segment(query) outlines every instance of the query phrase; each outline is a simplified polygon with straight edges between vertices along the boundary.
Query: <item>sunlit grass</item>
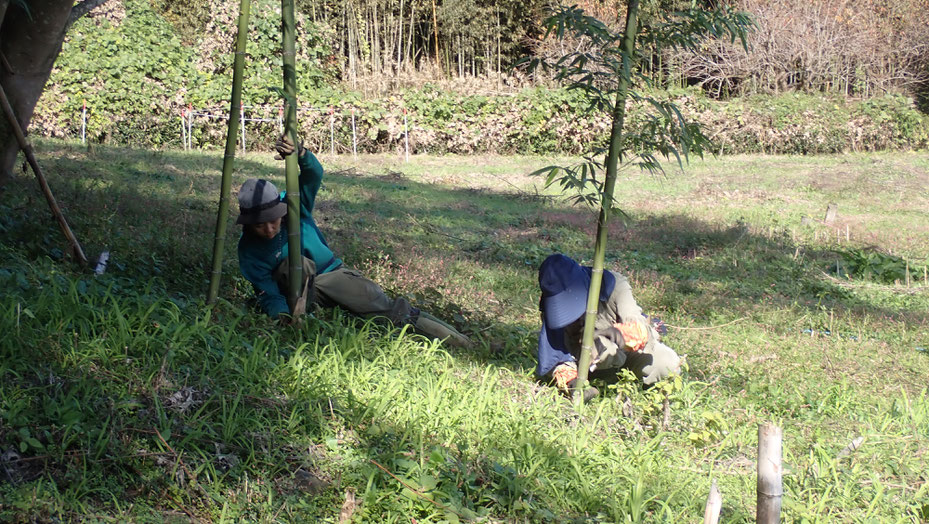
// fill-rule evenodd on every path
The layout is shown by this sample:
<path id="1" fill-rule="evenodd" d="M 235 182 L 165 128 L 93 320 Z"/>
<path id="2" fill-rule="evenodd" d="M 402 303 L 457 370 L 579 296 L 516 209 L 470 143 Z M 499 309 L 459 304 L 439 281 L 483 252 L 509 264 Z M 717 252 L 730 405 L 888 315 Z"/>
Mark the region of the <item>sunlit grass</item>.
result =
<path id="1" fill-rule="evenodd" d="M 671 326 L 666 342 L 689 358 L 683 381 L 669 385 L 671 417 L 664 426 L 660 390 L 644 391 L 633 382 L 597 383 L 603 393 L 581 412 L 533 376 L 538 313 L 535 268 L 554 249 L 589 260 L 593 214 L 553 199 L 525 174 L 552 160 L 502 157 L 458 158 L 323 158 L 329 170 L 316 219 L 345 262 L 466 331 L 480 344 L 474 351 L 453 350 L 409 332 L 325 310 L 298 329 L 278 327 L 254 312 L 233 251 L 238 231 L 230 226 L 221 301 L 213 309 L 203 306 L 221 154 L 95 149 L 49 141 L 40 150 L 54 189 L 89 254 L 111 250 L 110 267 L 102 277 L 76 270 L 63 260 L 64 244 L 31 180 L 24 176 L 12 182 L 0 203 L 0 451 L 0 520 L 237 521 L 335 522 L 346 499 L 355 494 L 354 518 L 360 522 L 432 522 L 477 519 L 512 522 L 699 522 L 712 477 L 719 480 L 725 522 L 753 522 L 757 424 L 770 420 L 784 427 L 784 520 L 816 522 L 920 522 L 928 519 L 929 373 L 929 292 L 924 282 L 888 284 L 842 279 L 828 272 L 837 248 L 877 247 L 926 264 L 926 196 L 914 189 L 928 176 L 926 154 L 796 158 L 742 157 L 695 162 L 687 173 L 662 179 L 631 177 L 619 199 L 629 217 L 614 224 L 607 263 L 630 276 L 640 303 Z M 234 186 L 249 176 L 282 177 L 270 154 L 239 159 Z M 840 231 L 819 221 L 828 202 L 838 202 Z"/>

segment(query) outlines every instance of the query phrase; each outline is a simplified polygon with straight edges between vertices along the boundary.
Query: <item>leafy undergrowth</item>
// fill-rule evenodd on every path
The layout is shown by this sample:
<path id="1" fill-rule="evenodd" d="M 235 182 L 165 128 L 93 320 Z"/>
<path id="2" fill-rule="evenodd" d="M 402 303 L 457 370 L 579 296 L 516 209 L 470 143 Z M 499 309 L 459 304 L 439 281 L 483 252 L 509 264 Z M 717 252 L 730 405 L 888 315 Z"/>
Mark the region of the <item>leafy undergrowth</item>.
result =
<path id="1" fill-rule="evenodd" d="M 666 342 L 689 357 L 684 376 L 645 391 L 626 376 L 598 378 L 601 395 L 581 410 L 533 377 L 535 335 L 538 325 L 535 266 L 554 249 L 582 259 L 589 255 L 592 215 L 546 197 L 516 179 L 504 190 L 470 185 L 449 160 L 414 159 L 406 174 L 331 170 L 316 218 L 344 259 L 385 286 L 456 324 L 479 342 L 474 351 L 453 350 L 416 334 L 326 309 L 298 328 L 281 328 L 255 313 L 242 278 L 235 277 L 234 230 L 228 233 L 223 296 L 214 307 L 204 305 L 218 161 L 216 156 L 82 148 L 54 142 L 43 146 L 52 186 L 91 256 L 107 248 L 113 256 L 103 276 L 77 269 L 65 260 L 59 235 L 30 179 L 19 177 L 6 187 L 0 212 L 0 521 L 79 521 L 460 522 L 699 522 L 712 478 L 721 485 L 724 522 L 754 521 L 757 425 L 771 420 L 784 428 L 784 520 L 810 522 L 921 522 L 929 519 L 929 398 L 924 381 L 929 371 L 929 294 L 921 281 L 890 284 L 833 276 L 828 270 L 847 245 L 835 246 L 835 231 L 817 223 L 800 226 L 799 211 L 848 193 L 848 187 L 815 188 L 804 182 L 812 165 L 864 173 L 888 167 L 860 157 L 840 161 L 767 158 L 725 159 L 663 186 L 645 182 L 626 192 L 629 227 L 616 226 L 607 263 L 629 275 L 641 304 L 670 325 Z M 897 184 L 839 201 L 840 219 L 851 225 L 850 239 L 875 232 L 895 242 L 876 246 L 921 267 L 920 246 L 926 245 L 919 197 L 901 199 L 894 186 L 925 174 L 929 161 L 915 156 L 905 164 L 893 163 Z M 280 176 L 269 160 L 250 155 L 238 162 L 237 184 L 248 175 Z M 455 186 L 427 183 L 415 170 L 458 180 Z M 495 159 L 512 170 L 531 171 L 528 160 Z M 762 193 L 767 183 L 778 190 L 776 203 Z M 751 193 L 736 178 L 753 175 Z"/>

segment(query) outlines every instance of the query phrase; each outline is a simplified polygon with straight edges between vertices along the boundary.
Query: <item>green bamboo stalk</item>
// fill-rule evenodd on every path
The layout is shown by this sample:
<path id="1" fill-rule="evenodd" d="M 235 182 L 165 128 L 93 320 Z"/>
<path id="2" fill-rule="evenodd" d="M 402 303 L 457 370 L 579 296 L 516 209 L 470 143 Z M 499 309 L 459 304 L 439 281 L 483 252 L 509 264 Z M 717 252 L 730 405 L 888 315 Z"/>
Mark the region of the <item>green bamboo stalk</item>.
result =
<path id="1" fill-rule="evenodd" d="M 302 279 L 302 263 L 300 229 L 299 186 L 298 178 L 299 174 L 298 158 L 299 150 L 299 142 L 297 134 L 296 106 L 295 29 L 295 14 L 294 0 L 282 0 L 283 88 L 285 99 L 285 109 L 284 124 L 285 134 L 289 136 L 297 151 L 285 157 L 285 164 L 288 240 L 289 282 L 288 301 L 292 309 L 301 295 Z"/>
<path id="2" fill-rule="evenodd" d="M 621 42 L 622 56 L 622 68 L 614 107 L 610 142 L 606 162 L 606 175 L 599 216 L 592 274 L 588 298 L 576 388 L 577 392 L 583 392 L 586 386 L 594 340 L 594 330 L 598 309 L 607 240 L 607 223 L 611 213 L 619 162 L 623 150 L 625 107 L 631 82 L 631 76 L 633 67 L 639 0 L 630 0 L 628 5 L 625 31 Z M 583 393 L 575 396 L 583 403 Z"/>
<path id="3" fill-rule="evenodd" d="M 240 10 L 238 24 L 238 32 L 235 47 L 232 90 L 225 151 L 223 162 L 220 198 L 215 231 L 212 268 L 207 300 L 208 305 L 216 301 L 218 294 L 222 271 L 222 265 L 229 205 L 229 197 L 231 190 L 231 182 L 236 146 L 236 139 L 240 123 L 240 111 L 242 84 L 242 80 L 248 35 L 248 26 L 250 14 L 250 0 L 240 0 Z"/>

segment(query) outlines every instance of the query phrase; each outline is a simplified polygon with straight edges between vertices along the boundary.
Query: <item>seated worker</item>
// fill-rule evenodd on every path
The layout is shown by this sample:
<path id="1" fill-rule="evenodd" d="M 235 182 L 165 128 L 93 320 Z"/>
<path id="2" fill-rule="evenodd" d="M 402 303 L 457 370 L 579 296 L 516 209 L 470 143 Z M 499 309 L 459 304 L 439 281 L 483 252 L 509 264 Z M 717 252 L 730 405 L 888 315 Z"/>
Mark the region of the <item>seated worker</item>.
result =
<path id="1" fill-rule="evenodd" d="M 329 246 L 313 218 L 313 210 L 324 172 L 318 158 L 300 145 L 298 154 L 300 198 L 301 250 L 303 257 L 303 301 L 310 305 L 315 303 L 323 307 L 338 306 L 361 317 L 384 316 L 397 325 L 411 324 L 417 331 L 434 338 L 443 339 L 456 346 L 468 347 L 472 342 L 452 327 L 430 315 L 412 307 L 405 298 L 390 299 L 379 286 L 356 271 L 345 267 Z M 285 298 L 289 275 L 288 246 L 285 193 L 280 191 L 268 180 L 252 178 L 243 183 L 238 193 L 240 213 L 236 222 L 244 227 L 238 245 L 239 266 L 242 273 L 253 285 L 261 309 L 272 318 L 288 323 L 293 322 L 291 306 Z M 282 137 L 274 146 L 282 158 L 295 152 L 295 147 L 289 139 Z M 294 303 L 294 309 L 302 309 Z"/>
<path id="2" fill-rule="evenodd" d="M 659 341 L 659 335 L 654 326 L 643 315 L 633 296 L 628 280 L 620 274 L 605 269 L 602 279 L 590 370 L 628 368 L 648 386 L 678 371 L 682 359 L 670 348 Z M 587 301 L 592 269 L 584 267 L 565 255 L 557 254 L 548 257 L 539 267 L 539 282 L 541 290 L 540 308 L 542 319 L 542 326 L 539 337 L 537 374 L 541 377 L 550 376 L 558 388 L 569 396 L 577 380 L 577 368 L 582 342 Z M 586 401 L 600 393 L 591 387 L 583 392 Z"/>

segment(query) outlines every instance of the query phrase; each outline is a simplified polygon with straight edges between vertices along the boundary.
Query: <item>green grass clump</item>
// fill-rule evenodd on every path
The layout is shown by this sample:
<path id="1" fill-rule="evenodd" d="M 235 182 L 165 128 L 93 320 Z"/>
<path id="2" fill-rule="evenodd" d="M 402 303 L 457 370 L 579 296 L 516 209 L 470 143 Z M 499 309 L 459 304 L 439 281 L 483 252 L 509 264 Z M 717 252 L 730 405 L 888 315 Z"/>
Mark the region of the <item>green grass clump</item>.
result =
<path id="1" fill-rule="evenodd" d="M 326 310 L 297 328 L 280 327 L 254 311 L 249 285 L 237 275 L 234 227 L 229 233 L 220 302 L 204 306 L 220 161 L 216 155 L 83 147 L 54 141 L 39 146 L 52 185 L 87 253 L 111 252 L 107 273 L 96 276 L 65 261 L 63 241 L 30 178 L 14 178 L 0 202 L 0 505 L 0 521 L 225 521 L 338 522 L 342 511 L 358 522 L 698 522 L 712 478 L 719 480 L 726 522 L 753 522 L 757 425 L 771 420 L 784 428 L 784 520 L 814 522 L 919 522 L 928 520 L 929 374 L 929 288 L 919 275 L 889 283 L 832 270 L 844 253 L 869 250 L 916 263 L 925 259 L 928 218 L 922 193 L 929 163 L 925 154 L 827 157 L 729 157 L 695 164 L 687 173 L 656 180 L 629 174 L 622 184 L 621 206 L 629 216 L 612 227 L 607 263 L 629 276 L 642 307 L 670 324 L 666 342 L 689 358 L 685 374 L 646 391 L 627 376 L 596 378 L 601 395 L 581 411 L 532 376 L 538 323 L 536 267 L 552 251 L 589 261 L 594 214 L 567 205 L 523 175 L 551 161 L 531 158 L 416 158 L 408 165 L 394 158 L 322 159 L 330 170 L 315 217 L 340 256 L 388 289 L 449 320 L 479 343 L 474 351 L 454 350 L 408 331 Z M 282 177 L 269 154 L 238 159 L 235 186 L 249 176 Z M 828 202 L 839 205 L 835 223 L 819 219 Z"/>

